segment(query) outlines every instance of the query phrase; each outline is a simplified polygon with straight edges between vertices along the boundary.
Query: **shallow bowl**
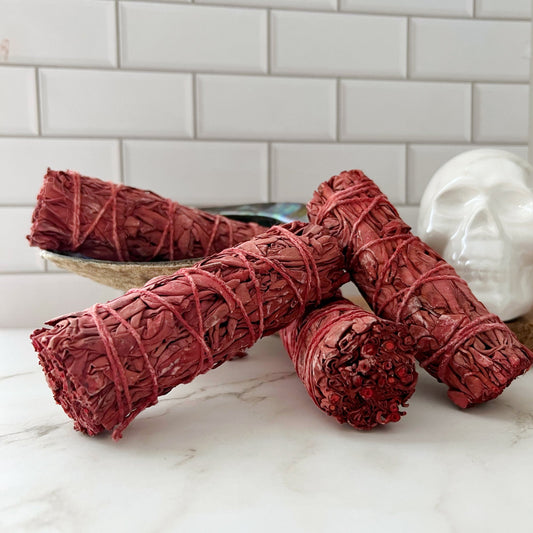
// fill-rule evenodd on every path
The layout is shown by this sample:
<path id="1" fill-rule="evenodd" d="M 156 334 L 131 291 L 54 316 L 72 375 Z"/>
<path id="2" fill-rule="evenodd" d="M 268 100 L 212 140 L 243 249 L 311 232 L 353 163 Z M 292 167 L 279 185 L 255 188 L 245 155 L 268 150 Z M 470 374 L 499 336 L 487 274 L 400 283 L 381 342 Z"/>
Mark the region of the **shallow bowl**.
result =
<path id="1" fill-rule="evenodd" d="M 169 261 L 145 262 L 124 262 L 92 259 L 75 253 L 41 250 L 41 257 L 63 269 L 91 279 L 99 283 L 124 291 L 134 287 L 141 287 L 149 280 L 156 276 L 173 274 L 178 269 L 191 266 L 202 259 L 202 257 Z M 306 214 L 305 205 L 297 203 L 260 203 L 254 204 L 202 208 L 206 211 L 226 216 L 230 218 L 246 222 L 255 222 L 266 227 L 296 220 L 306 221 Z"/>

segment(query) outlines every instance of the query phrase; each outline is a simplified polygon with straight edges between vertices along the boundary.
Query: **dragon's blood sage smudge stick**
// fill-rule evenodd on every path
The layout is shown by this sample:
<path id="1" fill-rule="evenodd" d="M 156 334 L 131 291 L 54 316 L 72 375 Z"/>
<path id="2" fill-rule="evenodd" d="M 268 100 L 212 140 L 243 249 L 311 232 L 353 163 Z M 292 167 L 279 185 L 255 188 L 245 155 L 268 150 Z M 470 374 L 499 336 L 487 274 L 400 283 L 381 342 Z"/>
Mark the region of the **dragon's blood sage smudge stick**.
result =
<path id="1" fill-rule="evenodd" d="M 113 438 L 120 438 L 122 431 L 141 410 L 156 403 L 159 396 L 213 368 L 255 343 L 259 338 L 282 329 L 303 313 L 307 305 L 316 305 L 323 299 L 333 296 L 341 284 L 347 281 L 343 256 L 337 241 L 323 227 L 296 222 L 274 227 L 258 237 L 205 259 L 192 267 L 178 270 L 174 275 L 156 277 L 140 289 L 133 289 L 106 304 L 97 304 L 87 310 L 57 318 L 47 323 L 49 327 L 37 330 L 32 335 L 32 341 L 56 400 L 75 422 L 75 428 L 91 435 L 113 429 Z"/>
<path id="2" fill-rule="evenodd" d="M 463 408 L 495 398 L 518 376 L 527 370 L 533 362 L 533 354 L 520 343 L 504 323 L 477 300 L 467 285 L 437 253 L 410 232 L 410 228 L 400 217 L 397 211 L 374 183 L 360 171 L 352 170 L 333 177 L 319 186 L 308 206 L 310 221 L 322 224 L 337 236 L 346 256 L 348 269 L 352 279 L 377 315 L 410 326 L 410 332 L 416 341 L 417 359 L 428 372 L 449 387 L 448 395 L 453 402 Z"/>
<path id="3" fill-rule="evenodd" d="M 343 298 L 336 298 L 330 302 L 326 302 L 296 320 L 281 332 L 281 338 L 295 366 L 296 371 L 316 405 L 326 413 L 334 417 L 341 423 L 346 422 L 358 429 L 369 429 L 392 422 L 398 421 L 405 412 L 400 410 L 414 392 L 417 379 L 415 367 L 413 340 L 406 327 L 378 317 Z"/>
<path id="4" fill-rule="evenodd" d="M 32 225 L 28 239 L 31 245 L 47 250 L 63 252 L 76 252 L 95 259 L 118 261 L 144 261 L 175 260 L 206 256 L 245 241 L 265 231 L 265 228 L 255 223 L 245 223 L 185 206 L 149 191 L 80 175 L 73 171 L 54 171 L 49 169 L 37 198 L 37 204 L 32 217 Z"/>

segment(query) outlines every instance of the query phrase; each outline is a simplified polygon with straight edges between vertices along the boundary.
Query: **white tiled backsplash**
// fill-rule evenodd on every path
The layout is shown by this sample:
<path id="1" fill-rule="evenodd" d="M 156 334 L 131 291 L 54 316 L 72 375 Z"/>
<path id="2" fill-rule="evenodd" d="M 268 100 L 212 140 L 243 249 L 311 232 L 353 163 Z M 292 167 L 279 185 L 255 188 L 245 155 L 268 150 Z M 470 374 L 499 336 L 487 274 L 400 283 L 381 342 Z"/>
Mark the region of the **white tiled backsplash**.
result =
<path id="1" fill-rule="evenodd" d="M 269 201 L 307 201 L 317 184 L 342 169 L 362 168 L 379 184 L 409 223 L 416 224 L 417 205 L 427 182 L 436 169 L 452 156 L 476 146 L 498 146 L 527 157 L 528 76 L 530 0 L 213 0 L 167 1 L 101 0 L 0 0 L 0 326 L 38 326 L 43 320 L 115 296 L 117 292 L 44 264 L 25 240 L 35 199 L 46 167 L 75 169 L 86 174 L 153 190 L 189 205 Z"/>

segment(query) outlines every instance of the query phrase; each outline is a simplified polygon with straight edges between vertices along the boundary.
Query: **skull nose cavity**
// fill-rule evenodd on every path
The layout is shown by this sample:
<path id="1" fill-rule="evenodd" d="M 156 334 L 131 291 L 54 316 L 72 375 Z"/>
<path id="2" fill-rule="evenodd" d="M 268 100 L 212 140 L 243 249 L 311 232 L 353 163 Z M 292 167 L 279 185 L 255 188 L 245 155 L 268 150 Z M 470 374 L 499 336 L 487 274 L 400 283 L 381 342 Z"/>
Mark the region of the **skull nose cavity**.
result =
<path id="1" fill-rule="evenodd" d="M 477 207 L 472 214 L 469 221 L 467 230 L 476 236 L 487 236 L 494 237 L 499 236 L 500 232 L 496 219 L 486 204 L 484 204 Z"/>

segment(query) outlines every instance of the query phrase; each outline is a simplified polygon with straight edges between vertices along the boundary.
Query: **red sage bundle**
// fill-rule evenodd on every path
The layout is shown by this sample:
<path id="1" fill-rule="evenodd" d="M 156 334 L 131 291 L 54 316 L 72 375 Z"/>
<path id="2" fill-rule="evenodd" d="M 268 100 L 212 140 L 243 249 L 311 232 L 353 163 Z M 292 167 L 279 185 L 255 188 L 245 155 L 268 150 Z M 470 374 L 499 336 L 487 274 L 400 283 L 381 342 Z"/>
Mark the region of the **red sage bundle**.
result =
<path id="1" fill-rule="evenodd" d="M 413 341 L 406 327 L 378 317 L 343 298 L 337 298 L 310 311 L 295 321 L 281 332 L 281 338 L 295 366 L 296 371 L 316 405 L 327 414 L 333 416 L 341 423 L 346 422 L 358 429 L 370 429 L 376 426 L 398 421 L 405 412 L 400 410 L 414 392 L 417 379 L 415 367 Z"/>
<path id="2" fill-rule="evenodd" d="M 32 217 L 32 226 L 28 238 L 30 245 L 51 251 L 76 252 L 95 259 L 118 261 L 144 261 L 175 260 L 206 256 L 245 241 L 266 230 L 255 223 L 245 223 L 185 206 L 149 191 L 84 176 L 74 171 L 54 171 L 49 169 L 37 199 L 37 204 Z"/>
<path id="3" fill-rule="evenodd" d="M 97 304 L 87 310 L 57 318 L 47 323 L 50 327 L 37 330 L 32 335 L 32 341 L 55 398 L 75 423 L 75 428 L 91 435 L 113 429 L 113 438 L 118 439 L 124 429 L 140 411 L 157 402 L 158 396 L 168 393 L 171 389 L 219 365 L 240 351 L 251 346 L 261 337 L 278 331 L 303 313 L 306 305 L 318 304 L 323 298 L 331 297 L 347 279 L 343 256 L 336 240 L 321 226 L 293 223 L 283 226 L 276 226 L 252 240 L 214 255 L 190 268 L 180 269 L 174 275 L 155 278 L 139 289 L 133 289 L 106 304 Z"/>
<path id="4" fill-rule="evenodd" d="M 527 370 L 533 362 L 533 354 L 520 343 L 504 323 L 475 298 L 465 281 L 433 250 L 410 232 L 410 227 L 402 221 L 396 210 L 373 182 L 360 171 L 352 170 L 333 177 L 318 188 L 308 206 L 310 221 L 322 224 L 338 237 L 345 251 L 349 273 L 371 307 L 379 316 L 408 325 L 416 341 L 417 357 L 422 367 L 449 387 L 448 395 L 453 402 L 463 408 L 495 398 L 518 376 Z"/>

